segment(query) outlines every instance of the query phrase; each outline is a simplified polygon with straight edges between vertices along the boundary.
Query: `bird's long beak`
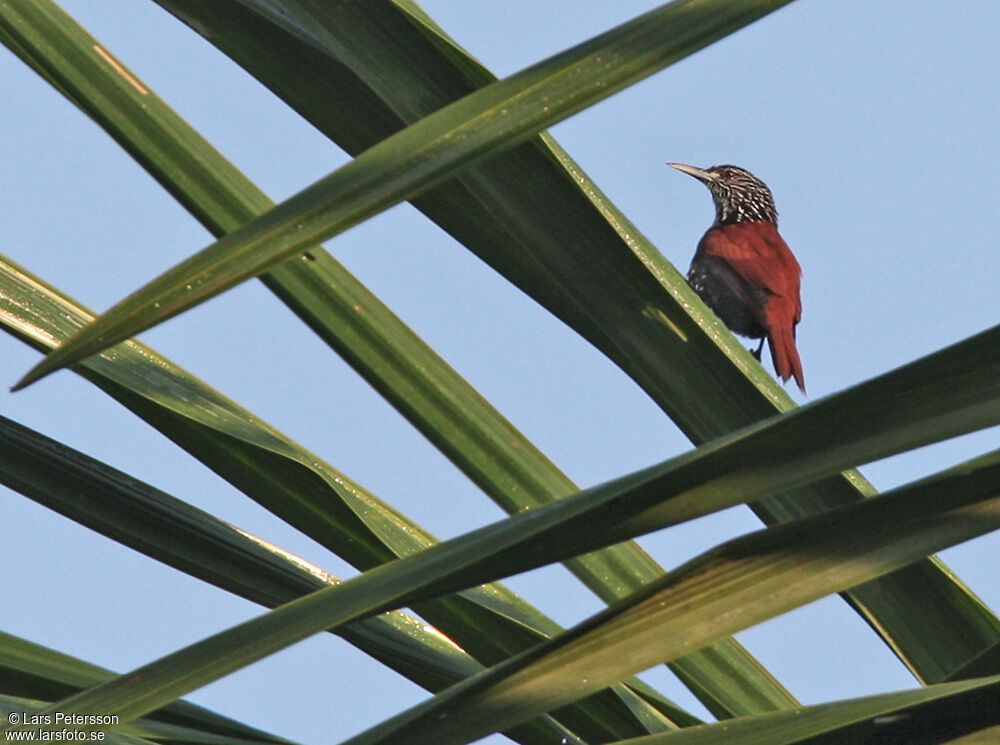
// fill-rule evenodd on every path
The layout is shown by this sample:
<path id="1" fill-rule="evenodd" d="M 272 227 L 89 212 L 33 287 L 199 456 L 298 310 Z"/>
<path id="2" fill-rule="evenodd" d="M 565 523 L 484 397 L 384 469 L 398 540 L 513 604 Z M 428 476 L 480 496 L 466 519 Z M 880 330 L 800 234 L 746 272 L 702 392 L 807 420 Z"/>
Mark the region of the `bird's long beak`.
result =
<path id="1" fill-rule="evenodd" d="M 704 182 L 714 181 L 715 177 L 712 173 L 696 167 L 679 163 L 668 163 L 667 165 L 694 177 Z"/>

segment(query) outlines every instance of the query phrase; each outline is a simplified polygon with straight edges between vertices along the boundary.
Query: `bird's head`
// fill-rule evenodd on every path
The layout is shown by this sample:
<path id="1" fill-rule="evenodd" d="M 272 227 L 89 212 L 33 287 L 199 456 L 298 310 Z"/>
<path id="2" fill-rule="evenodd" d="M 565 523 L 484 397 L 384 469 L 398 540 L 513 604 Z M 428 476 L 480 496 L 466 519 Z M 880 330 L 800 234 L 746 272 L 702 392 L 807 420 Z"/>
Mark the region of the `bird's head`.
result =
<path id="1" fill-rule="evenodd" d="M 704 169 L 678 163 L 669 163 L 670 166 L 702 181 L 711 191 L 716 209 L 716 224 L 726 224 L 764 220 L 777 224 L 777 212 L 771 191 L 762 181 L 744 169 L 731 165 L 719 165 Z"/>

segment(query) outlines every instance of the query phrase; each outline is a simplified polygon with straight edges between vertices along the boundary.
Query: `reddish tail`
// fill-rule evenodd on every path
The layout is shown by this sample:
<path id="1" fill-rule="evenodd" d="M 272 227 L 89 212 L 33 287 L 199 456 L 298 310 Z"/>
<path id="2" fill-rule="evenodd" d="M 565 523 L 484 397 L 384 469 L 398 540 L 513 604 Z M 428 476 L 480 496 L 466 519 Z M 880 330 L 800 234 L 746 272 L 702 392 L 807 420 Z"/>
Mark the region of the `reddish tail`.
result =
<path id="1" fill-rule="evenodd" d="M 804 374 L 795 343 L 794 327 L 790 322 L 774 324 L 769 330 L 768 341 L 770 351 L 776 372 L 781 378 L 783 382 L 794 376 L 798 386 L 805 394 Z"/>

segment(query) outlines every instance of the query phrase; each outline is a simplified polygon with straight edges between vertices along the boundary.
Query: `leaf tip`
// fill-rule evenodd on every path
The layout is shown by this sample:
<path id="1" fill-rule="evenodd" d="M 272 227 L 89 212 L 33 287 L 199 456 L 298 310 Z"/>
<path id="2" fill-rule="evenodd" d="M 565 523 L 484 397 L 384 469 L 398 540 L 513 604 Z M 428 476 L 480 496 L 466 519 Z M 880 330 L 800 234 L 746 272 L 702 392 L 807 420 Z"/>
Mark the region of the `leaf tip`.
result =
<path id="1" fill-rule="evenodd" d="M 12 393 L 20 391 L 28 386 L 62 367 L 57 360 L 52 359 L 53 355 L 51 354 L 44 358 L 32 368 L 18 381 L 9 389 Z"/>

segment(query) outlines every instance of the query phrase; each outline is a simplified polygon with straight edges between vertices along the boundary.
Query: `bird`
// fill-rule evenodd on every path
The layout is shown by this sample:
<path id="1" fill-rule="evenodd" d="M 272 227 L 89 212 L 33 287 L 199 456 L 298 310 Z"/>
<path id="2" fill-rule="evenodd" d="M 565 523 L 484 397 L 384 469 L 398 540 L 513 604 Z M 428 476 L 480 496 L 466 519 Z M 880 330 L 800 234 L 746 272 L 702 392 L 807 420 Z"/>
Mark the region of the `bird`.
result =
<path id="1" fill-rule="evenodd" d="M 786 383 L 793 376 L 799 388 L 805 393 L 804 373 L 796 345 L 796 326 L 801 321 L 800 265 L 777 230 L 777 211 L 772 193 L 764 182 L 743 168 L 731 165 L 718 165 L 703 169 L 680 163 L 667 163 L 672 167 L 701 181 L 711 191 L 716 213 L 715 220 L 699 242 L 688 273 L 688 283 L 733 333 L 762 341 L 757 349 L 750 352 L 759 360 L 766 339 L 777 375 Z"/>

